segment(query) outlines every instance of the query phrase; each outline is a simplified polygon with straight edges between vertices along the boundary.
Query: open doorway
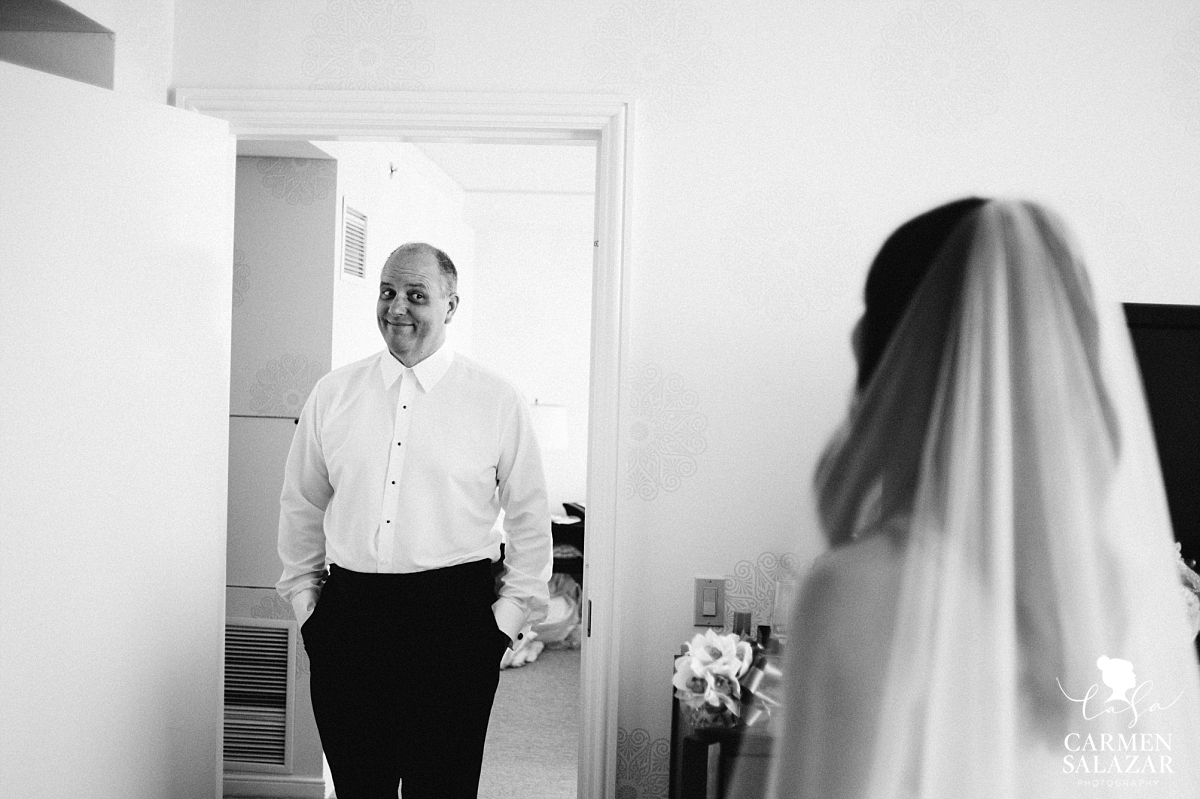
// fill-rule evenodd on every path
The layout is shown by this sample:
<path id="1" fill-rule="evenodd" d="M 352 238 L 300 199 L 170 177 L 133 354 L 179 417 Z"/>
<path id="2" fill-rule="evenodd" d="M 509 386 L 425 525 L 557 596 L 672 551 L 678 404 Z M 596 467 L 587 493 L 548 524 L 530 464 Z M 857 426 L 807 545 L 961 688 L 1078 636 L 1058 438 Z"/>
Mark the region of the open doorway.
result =
<path id="1" fill-rule="evenodd" d="M 551 609 L 546 623 L 535 627 L 502 673 L 490 724 L 480 788 L 480 797 L 520 796 L 535 799 L 575 796 L 578 767 L 581 611 L 579 606 L 583 551 L 574 560 L 569 533 L 585 520 L 569 514 L 571 505 L 586 506 L 587 424 L 591 314 L 591 280 L 595 198 L 595 147 L 590 142 L 571 145 L 469 144 L 443 143 L 416 146 L 465 189 L 464 218 L 475 240 L 472 331 L 472 356 L 515 380 L 534 404 L 556 532 L 556 564 L 551 586 Z"/>
<path id="2" fill-rule="evenodd" d="M 263 608 L 279 571 L 270 520 L 295 416 L 316 379 L 329 370 L 377 353 L 382 346 L 374 320 L 379 268 L 389 252 L 403 242 L 422 239 L 446 251 L 458 265 L 460 304 L 452 326 L 452 349 L 516 382 L 531 403 L 546 472 L 557 542 L 549 618 L 525 632 L 520 644 L 506 657 L 489 730 L 480 795 L 561 798 L 576 794 L 580 717 L 581 594 L 586 486 L 596 149 L 594 142 L 547 144 L 241 141 L 238 148 L 231 404 L 229 605 Z M 297 646 L 292 749 L 293 772 L 311 781 L 319 747 L 304 690 L 307 673 L 304 649 Z M 299 308 L 308 309 L 282 336 L 276 319 Z M 325 797 L 333 786 L 324 767 Z"/>
<path id="3" fill-rule="evenodd" d="M 628 240 L 632 103 L 617 97 L 390 93 L 386 92 L 354 93 L 287 91 L 178 89 L 175 105 L 224 119 L 239 139 L 300 142 L 337 140 L 402 141 L 417 143 L 479 142 L 532 143 L 595 142 L 597 153 L 594 225 L 588 430 L 586 571 L 583 606 L 578 796 L 605 796 L 615 791 L 616 749 L 617 624 L 615 555 L 616 501 L 618 494 L 619 390 L 626 331 Z"/>

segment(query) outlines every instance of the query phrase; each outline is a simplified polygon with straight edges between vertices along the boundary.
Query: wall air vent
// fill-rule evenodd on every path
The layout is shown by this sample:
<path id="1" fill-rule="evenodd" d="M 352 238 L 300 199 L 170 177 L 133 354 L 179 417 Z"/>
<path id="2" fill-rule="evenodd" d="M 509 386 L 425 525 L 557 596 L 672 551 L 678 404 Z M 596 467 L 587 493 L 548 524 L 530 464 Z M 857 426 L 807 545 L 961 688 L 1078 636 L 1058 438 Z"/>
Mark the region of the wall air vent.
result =
<path id="1" fill-rule="evenodd" d="M 290 766 L 289 743 L 294 690 L 293 673 L 294 631 L 287 622 L 264 619 L 240 619 L 226 625 L 224 711 L 224 740 L 223 755 L 227 769 L 233 764 L 240 770 L 287 770 Z"/>
<path id="2" fill-rule="evenodd" d="M 343 204 L 343 242 L 342 277 L 365 281 L 366 273 L 365 265 L 366 247 L 367 217 L 360 212 L 348 206 Z"/>

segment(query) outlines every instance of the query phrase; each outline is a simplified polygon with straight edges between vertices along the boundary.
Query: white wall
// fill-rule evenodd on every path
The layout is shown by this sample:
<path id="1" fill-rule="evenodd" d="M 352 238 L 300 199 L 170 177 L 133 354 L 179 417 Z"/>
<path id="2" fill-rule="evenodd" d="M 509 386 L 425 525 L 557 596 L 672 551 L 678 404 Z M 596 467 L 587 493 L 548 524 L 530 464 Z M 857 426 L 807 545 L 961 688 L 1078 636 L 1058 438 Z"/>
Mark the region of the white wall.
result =
<path id="1" fill-rule="evenodd" d="M 0 149 L 5 155 L 5 179 L 0 194 L 0 258 L 5 280 L 0 296 L 0 451 L 0 561 L 6 570 L 0 588 L 0 790 L 6 796 L 83 796 L 115 799 L 219 796 L 221 700 L 234 143 L 223 123 L 0 62 Z"/>
<path id="2" fill-rule="evenodd" d="M 562 502 L 586 502 L 586 474 L 589 386 L 591 299 L 594 225 L 594 196 L 578 194 L 467 193 L 467 219 L 476 234 L 476 280 L 473 292 L 463 295 L 462 307 L 475 309 L 473 350 L 477 359 L 517 383 L 532 401 L 565 406 L 568 415 L 567 450 L 544 450 L 543 456 L 552 511 L 563 514 Z"/>
<path id="3" fill-rule="evenodd" d="M 1090 231 L 1128 301 L 1200 303 L 1200 89 L 1194 77 L 1200 32 L 1194 0 L 1107 0 L 1099 4 L 1014 0 L 1004 4 L 902 0 L 753 4 L 695 0 L 572 0 L 502 4 L 421 1 L 377 5 L 362 0 L 248 4 L 231 0 L 177 0 L 174 86 L 620 93 L 638 98 L 631 251 L 628 375 L 623 381 L 619 569 L 622 618 L 619 783 L 629 797 L 662 796 L 667 780 L 662 744 L 669 735 L 669 656 L 690 633 L 691 578 L 726 575 L 738 600 L 764 613 L 755 593 L 770 583 L 780 556 L 791 552 L 801 567 L 824 546 L 813 521 L 810 480 L 816 456 L 843 413 L 853 377 L 848 341 L 866 265 L 883 238 L 903 220 L 928 206 L 967 192 L 1028 195 L 1045 199 Z M 362 35 L 349 35 L 349 21 L 361 12 L 369 22 Z"/>
<path id="4" fill-rule="evenodd" d="M 341 211 L 343 203 L 367 215 L 366 279 L 362 281 L 335 278 L 333 317 L 333 363 L 335 367 L 379 351 L 384 347 L 375 318 L 380 272 L 389 253 L 404 242 L 424 241 L 447 252 L 459 272 L 459 293 L 471 292 L 475 251 L 474 232 L 463 221 L 464 196 L 461 188 L 412 144 L 329 141 L 314 143 L 338 159 L 338 257 L 341 258 Z M 468 306 L 458 310 L 447 332 L 448 343 L 465 354 L 470 354 L 473 311 Z"/>
<path id="5" fill-rule="evenodd" d="M 70 0 L 65 4 L 115 32 L 114 75 L 113 91 L 157 103 L 167 102 L 170 83 L 174 29 L 175 0 Z"/>

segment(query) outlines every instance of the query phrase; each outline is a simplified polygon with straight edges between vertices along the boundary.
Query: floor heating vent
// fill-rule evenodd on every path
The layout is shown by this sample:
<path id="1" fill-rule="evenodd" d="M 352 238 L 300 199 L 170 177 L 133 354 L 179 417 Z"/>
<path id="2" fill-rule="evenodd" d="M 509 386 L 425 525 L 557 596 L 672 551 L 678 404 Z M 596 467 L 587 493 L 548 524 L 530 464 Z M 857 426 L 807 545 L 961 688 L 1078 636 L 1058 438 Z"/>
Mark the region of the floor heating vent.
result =
<path id="1" fill-rule="evenodd" d="M 223 754 L 227 769 L 268 771 L 289 770 L 291 763 L 290 751 L 294 686 L 294 626 L 284 621 L 265 619 L 239 619 L 226 624 L 224 712 L 224 743 Z"/>

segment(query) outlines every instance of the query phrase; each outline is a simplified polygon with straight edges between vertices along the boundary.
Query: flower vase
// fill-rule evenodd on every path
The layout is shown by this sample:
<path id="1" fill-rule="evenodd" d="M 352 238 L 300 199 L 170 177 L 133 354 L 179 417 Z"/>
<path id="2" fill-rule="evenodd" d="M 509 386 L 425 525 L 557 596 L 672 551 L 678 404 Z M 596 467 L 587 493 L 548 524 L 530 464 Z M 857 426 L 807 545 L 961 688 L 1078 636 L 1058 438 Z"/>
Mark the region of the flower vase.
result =
<path id="1" fill-rule="evenodd" d="M 682 712 L 692 730 L 698 732 L 728 729 L 734 727 L 737 723 L 737 717 L 721 707 L 713 707 L 705 704 L 698 707 L 692 707 L 684 704 L 681 708 Z"/>

